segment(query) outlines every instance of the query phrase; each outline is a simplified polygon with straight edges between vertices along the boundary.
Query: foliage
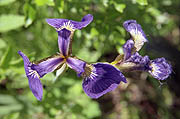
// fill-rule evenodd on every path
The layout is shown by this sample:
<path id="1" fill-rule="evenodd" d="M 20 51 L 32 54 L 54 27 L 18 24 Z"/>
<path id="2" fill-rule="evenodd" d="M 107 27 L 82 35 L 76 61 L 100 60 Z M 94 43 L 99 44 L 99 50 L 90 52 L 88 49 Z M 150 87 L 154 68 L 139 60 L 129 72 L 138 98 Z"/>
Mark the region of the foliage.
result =
<path id="1" fill-rule="evenodd" d="M 94 119 L 102 117 L 100 108 L 98 102 L 87 97 L 83 91 L 81 86 L 82 80 L 76 76 L 74 72 L 69 69 L 60 77 L 54 83 L 55 74 L 53 73 L 49 74 L 41 80 L 45 88 L 42 102 L 38 102 L 32 94 L 28 86 L 28 81 L 25 75 L 22 58 L 17 54 L 18 49 L 27 54 L 31 61 L 35 60 L 39 60 L 52 54 L 54 54 L 58 51 L 57 42 L 57 34 L 53 28 L 48 25 L 45 21 L 46 18 L 61 18 L 79 20 L 85 15 L 89 13 L 94 16 L 94 21 L 87 27 L 81 30 L 75 32 L 73 42 L 73 54 L 82 59 L 89 62 L 103 61 L 112 61 L 118 53 L 122 53 L 122 46 L 129 37 L 122 26 L 123 22 L 128 19 L 136 19 L 138 23 L 142 25 L 142 27 L 147 35 L 150 42 L 152 41 L 149 35 L 167 37 L 173 30 L 178 28 L 178 18 L 180 0 L 164 0 L 160 1 L 154 0 L 75 0 L 28 0 L 24 1 L 18 0 L 0 0 L 0 65 L 0 118 L 5 119 L 22 119 L 26 118 L 49 119 Z M 163 119 L 173 117 L 172 113 L 167 111 L 172 104 L 173 94 L 168 88 L 164 88 L 162 91 L 157 91 L 158 83 L 157 81 L 148 81 L 150 86 L 156 88 L 151 91 L 148 94 L 149 98 L 158 104 L 158 114 Z M 132 97 L 131 92 L 128 90 L 121 93 L 122 97 L 120 104 L 122 109 L 121 112 L 121 118 L 126 119 L 131 118 L 138 119 L 142 116 L 147 117 L 145 113 L 133 104 L 127 104 Z M 116 112 L 113 112 L 106 117 L 115 118 Z M 158 97 L 164 97 L 165 101 L 158 100 L 154 100 Z M 153 94 L 157 93 L 154 97 L 149 94 Z M 146 51 L 145 50 L 141 50 L 142 54 Z M 174 41 L 175 43 L 177 37 L 174 37 Z M 158 57 L 152 54 L 151 57 Z M 147 78 L 151 80 L 155 79 Z"/>

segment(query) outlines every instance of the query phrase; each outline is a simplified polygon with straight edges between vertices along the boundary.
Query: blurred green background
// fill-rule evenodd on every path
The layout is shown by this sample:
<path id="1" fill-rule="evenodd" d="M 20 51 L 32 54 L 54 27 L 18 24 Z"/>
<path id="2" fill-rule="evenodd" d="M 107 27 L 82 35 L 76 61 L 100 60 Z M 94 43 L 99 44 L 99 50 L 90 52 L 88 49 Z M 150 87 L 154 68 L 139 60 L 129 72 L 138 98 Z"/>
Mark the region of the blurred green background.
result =
<path id="1" fill-rule="evenodd" d="M 180 61 L 180 0 L 92 0 L 0 0 L 0 118 L 3 119 L 180 119 Z M 40 102 L 36 100 L 29 88 L 27 79 L 24 72 L 23 61 L 16 51 L 22 50 L 32 61 L 36 61 L 54 54 L 58 51 L 57 38 L 57 34 L 54 29 L 45 22 L 45 18 L 62 18 L 80 21 L 84 15 L 91 13 L 94 17 L 93 22 L 85 28 L 75 32 L 73 42 L 73 54 L 82 59 L 91 63 L 96 62 L 112 62 L 118 53 L 122 53 L 122 45 L 130 38 L 129 34 L 125 31 L 122 25 L 125 20 L 134 19 L 141 25 L 149 40 L 140 52 L 141 55 L 149 55 L 151 59 L 160 57 L 164 57 L 169 60 L 173 67 L 173 74 L 165 81 L 159 82 L 144 72 L 133 72 L 125 74 L 128 80 L 128 84 L 122 84 L 115 90 L 94 101 L 86 96 L 82 89 L 82 79 L 77 77 L 76 73 L 69 69 L 59 77 L 54 84 L 53 80 L 55 77 L 55 73 L 50 73 L 41 79 L 44 86 L 44 91 L 43 100 Z"/>

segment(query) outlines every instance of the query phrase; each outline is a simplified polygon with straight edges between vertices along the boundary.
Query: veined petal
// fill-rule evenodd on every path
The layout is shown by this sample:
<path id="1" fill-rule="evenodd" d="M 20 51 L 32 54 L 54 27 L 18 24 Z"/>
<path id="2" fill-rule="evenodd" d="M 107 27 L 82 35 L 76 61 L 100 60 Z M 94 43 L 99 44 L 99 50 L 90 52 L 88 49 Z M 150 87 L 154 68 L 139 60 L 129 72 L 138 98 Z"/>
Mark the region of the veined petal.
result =
<path id="1" fill-rule="evenodd" d="M 78 76 L 82 76 L 81 75 L 85 70 L 84 69 L 86 64 L 87 63 L 83 61 L 75 58 L 69 57 L 67 60 L 67 62 L 68 66 L 74 70 L 78 73 Z"/>
<path id="2" fill-rule="evenodd" d="M 150 74 L 155 78 L 159 80 L 163 80 L 167 78 L 168 78 L 172 71 L 171 65 L 164 59 L 166 58 L 158 58 L 156 59 L 151 61 L 150 65 L 149 65 L 151 69 L 149 71 Z"/>
<path id="3" fill-rule="evenodd" d="M 136 49 L 136 51 L 139 51 L 141 49 L 145 42 L 147 42 L 146 36 L 144 32 L 139 24 L 137 24 L 136 20 L 128 20 L 124 22 L 123 25 L 126 30 L 130 33 L 134 41 L 134 45 Z"/>
<path id="4" fill-rule="evenodd" d="M 79 29 L 83 29 L 81 28 L 85 27 L 92 22 L 93 18 L 94 17 L 90 14 L 88 14 L 82 18 L 81 22 L 73 21 L 74 20 L 62 19 L 46 19 L 46 22 L 53 27 L 58 31 L 63 30 L 61 29 L 66 29 L 72 32 L 74 32 L 74 30 Z"/>
<path id="5" fill-rule="evenodd" d="M 31 66 L 32 69 L 37 71 L 40 76 L 41 77 L 42 77 L 46 74 L 52 72 L 57 69 L 64 63 L 65 63 L 65 61 L 63 57 L 59 54 L 58 55 L 54 55 L 47 58 L 41 60 L 34 65 Z"/>
<path id="6" fill-rule="evenodd" d="M 82 18 L 81 22 L 73 21 L 71 19 L 72 24 L 73 24 L 75 29 L 83 29 L 81 28 L 85 27 L 92 22 L 93 18 L 94 17 L 90 14 L 88 14 Z"/>
<path id="7" fill-rule="evenodd" d="M 84 78 L 82 86 L 83 86 L 83 90 L 84 90 L 86 94 L 92 98 L 98 98 L 107 93 L 115 89 L 120 83 L 122 80 L 125 84 L 127 82 L 125 77 L 124 76 L 118 69 L 111 65 L 106 63 L 95 63 L 97 64 L 87 65 L 86 66 L 85 71 L 82 75 Z"/>
<path id="8" fill-rule="evenodd" d="M 24 62 L 24 66 L 26 74 L 26 75 L 28 78 L 29 82 L 29 86 L 32 92 L 37 99 L 40 100 L 42 99 L 43 92 L 43 88 L 41 83 L 39 79 L 40 78 L 41 78 L 46 74 L 53 71 L 59 67 L 63 62 L 64 64 L 64 59 L 60 57 L 60 55 L 57 56 L 57 55 L 50 57 L 47 58 L 42 60 L 37 64 L 34 64 L 29 61 L 28 57 L 24 55 L 21 51 L 18 51 L 19 55 L 23 58 Z"/>
<path id="9" fill-rule="evenodd" d="M 31 75 L 26 77 L 28 77 L 29 86 L 33 94 L 37 99 L 37 100 L 41 101 L 42 100 L 43 92 L 43 87 L 40 80 L 38 76 L 35 76 Z"/>
<path id="10" fill-rule="evenodd" d="M 37 99 L 37 100 L 41 101 L 42 99 L 43 92 L 43 88 L 41 83 L 39 79 L 40 77 L 36 70 L 34 70 L 30 67 L 33 65 L 29 60 L 28 57 L 24 55 L 21 51 L 18 51 L 19 55 L 23 58 L 24 62 L 24 69 L 25 67 L 26 76 L 28 77 L 29 85 L 30 88 L 33 94 Z"/>
<path id="11" fill-rule="evenodd" d="M 130 39 L 131 40 L 129 40 L 123 45 L 124 59 L 125 60 L 126 60 L 130 57 L 132 52 L 132 48 L 134 47 L 134 41 Z"/>
<path id="12" fill-rule="evenodd" d="M 71 32 L 65 29 L 64 29 L 60 31 L 58 31 L 58 44 L 60 52 L 64 55 L 62 56 L 68 56 L 68 55 L 71 50 L 70 47 L 71 49 L 70 45 L 71 41 L 71 35 L 70 37 L 71 33 Z"/>

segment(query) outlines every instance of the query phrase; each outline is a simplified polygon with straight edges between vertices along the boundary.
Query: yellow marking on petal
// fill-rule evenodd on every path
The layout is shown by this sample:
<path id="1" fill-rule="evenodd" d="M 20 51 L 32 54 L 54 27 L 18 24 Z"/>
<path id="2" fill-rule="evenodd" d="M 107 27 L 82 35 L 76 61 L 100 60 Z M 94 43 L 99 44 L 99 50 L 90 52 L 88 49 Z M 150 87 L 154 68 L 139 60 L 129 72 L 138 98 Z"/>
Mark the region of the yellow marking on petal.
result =
<path id="1" fill-rule="evenodd" d="M 67 22 L 65 22 L 60 28 L 56 28 L 57 31 L 59 31 L 65 28 L 66 29 L 72 32 L 72 34 L 75 30 L 74 25 L 69 21 Z"/>

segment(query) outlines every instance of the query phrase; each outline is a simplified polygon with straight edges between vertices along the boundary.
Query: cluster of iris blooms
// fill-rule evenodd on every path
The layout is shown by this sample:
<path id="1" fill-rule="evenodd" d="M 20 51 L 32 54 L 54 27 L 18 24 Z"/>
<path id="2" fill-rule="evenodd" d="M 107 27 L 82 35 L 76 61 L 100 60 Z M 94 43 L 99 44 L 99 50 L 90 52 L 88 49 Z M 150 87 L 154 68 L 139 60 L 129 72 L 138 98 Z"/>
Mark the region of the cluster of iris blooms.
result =
<path id="1" fill-rule="evenodd" d="M 150 60 L 148 56 L 141 56 L 138 52 L 142 47 L 147 40 L 145 34 L 142 29 L 140 25 L 134 20 L 128 20 L 123 23 L 125 30 L 130 33 L 131 37 L 123 46 L 123 54 L 118 55 L 116 59 L 111 63 L 104 63 L 100 62 L 92 64 L 90 64 L 72 55 L 72 41 L 75 30 L 81 29 L 91 23 L 93 19 L 93 15 L 89 14 L 84 16 L 81 22 L 65 19 L 47 19 L 46 22 L 51 26 L 55 28 L 58 35 L 58 39 L 59 53 L 49 57 L 41 60 L 37 62 L 30 62 L 27 56 L 20 51 L 18 51 L 19 55 L 23 58 L 25 71 L 29 82 L 29 86 L 32 92 L 37 99 L 41 101 L 43 94 L 43 87 L 40 80 L 45 74 L 52 72 L 56 70 L 56 78 L 68 67 L 72 69 L 77 72 L 78 77 L 83 77 L 83 81 L 82 86 L 84 91 L 89 97 L 94 98 L 98 98 L 107 93 L 117 88 L 120 82 L 127 83 L 126 79 L 122 72 L 137 70 L 140 70 L 148 72 L 155 78 L 159 80 L 163 80 L 167 78 L 172 73 L 171 65 L 163 58 L 158 58 L 154 60 Z"/>

